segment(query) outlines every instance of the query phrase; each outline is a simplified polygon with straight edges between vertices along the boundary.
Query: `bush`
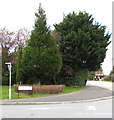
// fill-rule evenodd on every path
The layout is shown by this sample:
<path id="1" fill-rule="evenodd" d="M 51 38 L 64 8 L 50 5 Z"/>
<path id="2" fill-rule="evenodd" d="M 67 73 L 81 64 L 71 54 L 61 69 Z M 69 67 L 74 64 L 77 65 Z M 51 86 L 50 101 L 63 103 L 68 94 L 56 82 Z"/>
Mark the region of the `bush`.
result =
<path id="1" fill-rule="evenodd" d="M 95 76 L 95 72 L 94 71 L 91 71 L 90 73 L 89 71 L 88 80 L 93 80 Z"/>
<path id="2" fill-rule="evenodd" d="M 59 80 L 58 84 L 63 84 L 67 86 L 78 86 L 82 87 L 85 86 L 88 78 L 88 75 L 87 70 L 78 70 L 80 71 L 76 71 L 76 73 L 72 75 L 64 75 L 58 76 L 57 80 L 58 79 L 59 79 L 58 82 Z"/>
<path id="3" fill-rule="evenodd" d="M 111 81 L 111 75 L 108 75 L 104 77 L 103 80 L 106 81 Z"/>
<path id="4" fill-rule="evenodd" d="M 88 78 L 88 71 L 86 70 L 81 70 L 77 71 L 75 78 L 76 80 L 76 84 L 79 86 L 85 86 Z"/>
<path id="5" fill-rule="evenodd" d="M 35 93 L 42 93 L 55 94 L 62 92 L 63 92 L 65 85 L 32 85 L 33 89 L 32 92 Z M 18 92 L 18 86 L 31 86 L 29 85 L 14 85 L 14 88 L 15 92 Z M 23 90 L 19 92 L 29 93 L 29 91 L 25 91 Z"/>

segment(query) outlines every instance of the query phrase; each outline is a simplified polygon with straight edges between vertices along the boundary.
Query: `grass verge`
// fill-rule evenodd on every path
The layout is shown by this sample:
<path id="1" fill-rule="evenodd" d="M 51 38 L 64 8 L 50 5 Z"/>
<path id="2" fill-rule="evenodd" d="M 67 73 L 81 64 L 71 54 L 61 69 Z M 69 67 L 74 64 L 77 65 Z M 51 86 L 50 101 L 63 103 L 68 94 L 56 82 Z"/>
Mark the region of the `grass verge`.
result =
<path id="1" fill-rule="evenodd" d="M 15 92 L 13 86 L 11 90 L 12 93 L 12 97 L 10 98 L 14 99 L 18 99 L 18 97 L 21 98 L 27 98 L 38 97 L 42 97 L 51 96 L 56 94 L 45 94 L 37 93 L 33 93 L 32 95 L 22 94 L 24 93 L 19 93 L 19 97 L 17 92 L 16 94 Z M 65 87 L 63 92 L 55 95 L 63 94 L 71 93 L 74 92 L 79 91 L 85 88 L 86 87 Z M 8 99 L 9 94 L 8 96 L 9 92 L 9 87 L 8 86 L 0 86 L 1 87 L 2 87 L 2 97 L 0 98 L 4 99 Z"/>

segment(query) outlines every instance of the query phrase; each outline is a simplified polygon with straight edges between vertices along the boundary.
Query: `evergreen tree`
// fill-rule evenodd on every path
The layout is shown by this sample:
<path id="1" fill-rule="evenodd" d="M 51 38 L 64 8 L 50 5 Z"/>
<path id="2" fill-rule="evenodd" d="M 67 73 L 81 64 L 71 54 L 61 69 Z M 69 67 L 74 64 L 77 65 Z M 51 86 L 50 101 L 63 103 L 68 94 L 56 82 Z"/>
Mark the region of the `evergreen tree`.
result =
<path id="1" fill-rule="evenodd" d="M 57 82 L 53 80 L 59 72 L 60 72 L 62 64 L 62 60 L 61 55 L 59 51 L 59 48 L 56 43 L 55 39 L 51 36 L 51 32 L 49 28 L 46 23 L 46 17 L 45 12 L 42 8 L 40 3 L 39 8 L 37 13 L 35 13 L 36 18 L 35 22 L 34 29 L 31 33 L 30 39 L 28 41 L 28 46 L 23 49 L 22 62 L 22 67 L 23 79 L 24 79 L 23 83 L 30 83 L 28 84 L 39 83 L 39 82 L 42 84 L 54 84 Z"/>
<path id="2" fill-rule="evenodd" d="M 110 43 L 110 41 L 109 40 L 111 35 L 109 33 L 105 33 L 106 31 L 106 26 L 101 26 L 98 22 L 94 23 L 94 18 L 93 20 L 92 16 L 85 12 L 79 12 L 79 14 L 77 14 L 73 12 L 71 15 L 71 13 L 64 17 L 63 22 L 60 23 L 55 25 L 56 31 L 60 33 L 59 42 L 63 60 L 63 71 L 65 66 L 70 66 L 74 71 L 72 75 L 78 74 L 79 71 L 82 70 L 94 71 L 100 68 L 101 65 L 104 60 L 106 54 L 107 48 L 107 47 Z M 65 74 L 66 71 L 61 75 Z M 74 83 L 75 85 L 75 82 Z"/>
<path id="3" fill-rule="evenodd" d="M 22 82 L 22 72 L 21 68 L 22 64 L 21 65 L 22 55 L 22 47 L 20 46 L 19 45 L 18 53 L 17 57 L 18 56 L 17 60 L 16 71 L 16 82 L 18 83 Z"/>

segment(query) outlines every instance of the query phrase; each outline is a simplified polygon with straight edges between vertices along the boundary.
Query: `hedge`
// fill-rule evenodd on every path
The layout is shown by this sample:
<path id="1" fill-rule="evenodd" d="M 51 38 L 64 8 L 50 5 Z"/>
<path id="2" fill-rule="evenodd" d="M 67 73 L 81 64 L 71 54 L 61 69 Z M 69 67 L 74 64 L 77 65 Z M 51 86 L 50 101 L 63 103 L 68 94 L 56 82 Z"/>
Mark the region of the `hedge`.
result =
<path id="1" fill-rule="evenodd" d="M 65 85 L 31 85 L 32 86 L 33 90 L 29 92 L 29 91 L 22 90 L 20 91 L 19 92 L 28 93 L 32 92 L 33 93 L 42 93 L 55 94 L 62 92 L 63 92 Z M 31 86 L 29 85 L 17 85 L 18 84 L 14 85 L 13 84 L 15 92 L 18 92 L 18 87 L 19 86 Z"/>

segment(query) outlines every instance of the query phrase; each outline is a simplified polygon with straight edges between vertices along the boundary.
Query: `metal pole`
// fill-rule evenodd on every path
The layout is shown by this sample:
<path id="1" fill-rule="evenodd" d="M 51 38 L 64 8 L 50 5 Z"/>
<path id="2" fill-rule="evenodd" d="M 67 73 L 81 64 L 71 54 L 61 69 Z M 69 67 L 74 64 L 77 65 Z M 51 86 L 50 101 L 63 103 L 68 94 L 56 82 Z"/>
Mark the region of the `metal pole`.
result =
<path id="1" fill-rule="evenodd" d="M 4 63 L 8 65 L 9 75 L 9 99 L 11 99 L 11 63 Z"/>
<path id="2" fill-rule="evenodd" d="M 10 72 L 9 79 L 9 99 L 11 99 L 11 63 L 9 66 L 9 74 Z"/>

